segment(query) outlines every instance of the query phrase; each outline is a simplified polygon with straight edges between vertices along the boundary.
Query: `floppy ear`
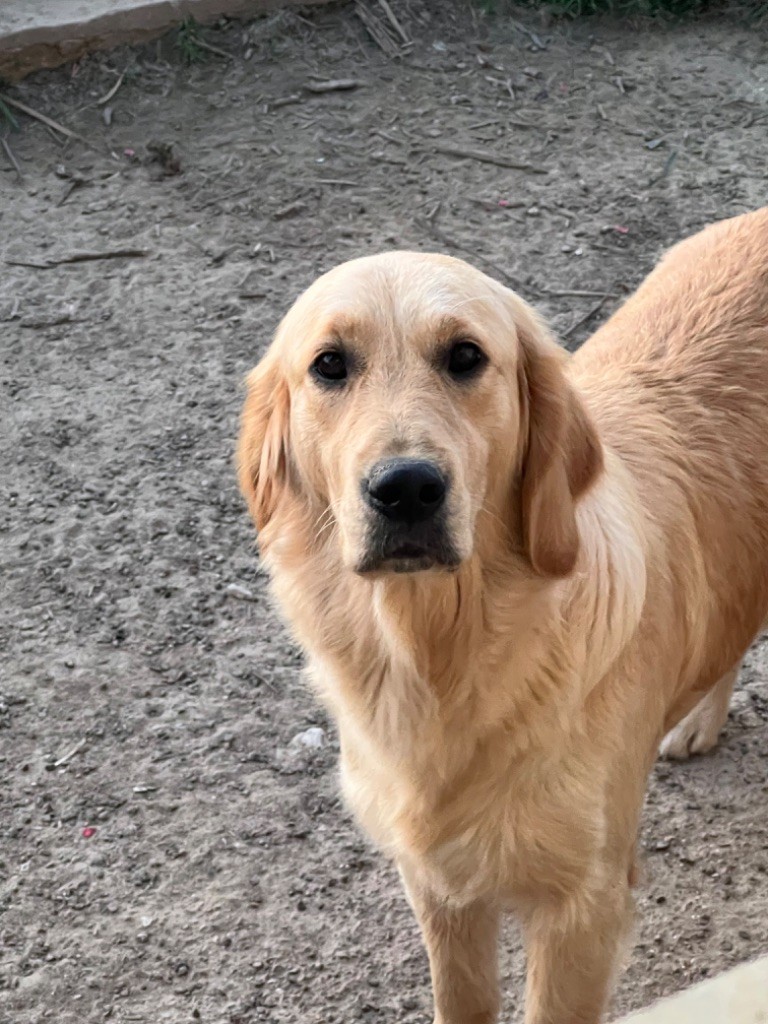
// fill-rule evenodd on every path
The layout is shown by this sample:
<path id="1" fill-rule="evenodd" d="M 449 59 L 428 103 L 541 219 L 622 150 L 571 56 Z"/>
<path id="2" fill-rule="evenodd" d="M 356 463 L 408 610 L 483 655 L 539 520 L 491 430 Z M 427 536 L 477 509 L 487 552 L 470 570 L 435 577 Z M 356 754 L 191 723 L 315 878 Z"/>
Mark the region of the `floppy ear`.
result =
<path id="1" fill-rule="evenodd" d="M 288 480 L 289 424 L 290 399 L 287 384 L 280 375 L 276 361 L 267 356 L 247 377 L 247 395 L 242 414 L 237 459 L 240 488 L 248 503 L 249 510 L 259 532 L 265 527 L 274 513 Z"/>
<path id="2" fill-rule="evenodd" d="M 585 407 L 563 372 L 564 353 L 546 333 L 532 313 L 519 331 L 522 354 L 519 374 L 524 431 L 527 422 L 527 446 L 524 452 L 522 474 L 522 520 L 524 544 L 534 570 L 541 575 L 556 577 L 568 575 L 575 566 L 579 551 L 580 541 L 575 512 L 576 501 L 596 479 L 603 466 L 603 452 L 596 430 Z"/>

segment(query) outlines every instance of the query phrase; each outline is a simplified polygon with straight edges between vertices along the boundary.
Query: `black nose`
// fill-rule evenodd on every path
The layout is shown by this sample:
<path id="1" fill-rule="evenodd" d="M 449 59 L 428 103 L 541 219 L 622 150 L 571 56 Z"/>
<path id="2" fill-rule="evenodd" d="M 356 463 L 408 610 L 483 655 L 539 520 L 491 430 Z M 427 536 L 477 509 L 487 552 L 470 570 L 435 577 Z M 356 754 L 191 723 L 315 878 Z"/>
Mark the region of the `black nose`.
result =
<path id="1" fill-rule="evenodd" d="M 388 519 L 400 522 L 413 523 L 429 519 L 444 503 L 447 487 L 446 479 L 435 465 L 427 461 L 411 459 L 393 459 L 380 462 L 375 466 L 364 486 L 364 495 L 369 505 Z"/>

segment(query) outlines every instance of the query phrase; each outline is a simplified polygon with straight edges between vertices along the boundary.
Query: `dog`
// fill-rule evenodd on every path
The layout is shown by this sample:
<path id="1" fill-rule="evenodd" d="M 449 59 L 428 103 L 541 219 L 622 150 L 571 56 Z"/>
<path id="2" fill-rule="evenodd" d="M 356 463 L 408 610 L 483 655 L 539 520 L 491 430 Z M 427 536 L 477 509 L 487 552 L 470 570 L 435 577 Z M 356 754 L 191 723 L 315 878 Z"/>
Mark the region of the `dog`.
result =
<path id="1" fill-rule="evenodd" d="M 309 677 L 339 726 L 343 794 L 367 832 L 397 864 L 429 954 L 436 1024 L 492 1024 L 498 1017 L 497 942 L 501 915 L 512 910 L 523 924 L 527 956 L 526 1024 L 597 1024 L 606 1010 L 632 920 L 638 826 L 648 774 L 662 743 L 669 757 L 704 752 L 716 744 L 741 659 L 768 616 L 768 208 L 709 228 L 671 250 L 633 296 L 573 357 L 563 352 L 527 302 L 467 264 L 444 256 L 400 251 L 351 261 L 320 277 L 293 305 L 248 382 L 238 450 L 239 475 L 277 601 L 307 657 Z"/>

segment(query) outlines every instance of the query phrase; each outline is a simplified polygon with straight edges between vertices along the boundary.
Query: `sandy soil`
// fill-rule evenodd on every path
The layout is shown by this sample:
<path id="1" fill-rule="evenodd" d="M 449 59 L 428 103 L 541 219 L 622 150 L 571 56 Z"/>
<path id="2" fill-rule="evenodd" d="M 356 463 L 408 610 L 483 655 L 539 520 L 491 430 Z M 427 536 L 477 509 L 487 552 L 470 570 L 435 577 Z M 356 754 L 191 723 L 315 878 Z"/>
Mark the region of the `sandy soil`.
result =
<path id="1" fill-rule="evenodd" d="M 334 732 L 301 683 L 301 661 L 270 607 L 230 465 L 244 373 L 257 359 L 288 302 L 320 271 L 344 259 L 394 246 L 438 249 L 466 257 L 515 285 L 542 310 L 569 344 L 579 343 L 650 268 L 664 247 L 706 223 L 765 203 L 767 69 L 765 31 L 733 15 L 684 27 L 617 26 L 595 20 L 549 27 L 529 16 L 489 18 L 459 3 L 393 5 L 413 44 L 404 59 L 392 59 L 372 42 L 352 7 L 210 29 L 204 38 L 232 58 L 204 51 L 202 62 L 185 67 L 172 39 L 33 77 L 10 93 L 83 135 L 62 147 L 42 125 L 28 120 L 8 138 L 25 177 L 21 183 L 0 150 L 0 348 L 2 355 L 0 818 L 0 1022 L 203 1022 L 207 1024 L 424 1024 L 430 1018 L 426 957 L 394 873 L 360 835 L 337 797 Z M 768 648 L 759 644 L 749 657 L 721 750 L 688 766 L 658 766 L 651 783 L 643 835 L 647 861 L 635 948 L 616 1000 L 618 1014 L 768 949 Z M 517 934 L 504 939 L 505 1020 L 520 1021 L 522 962 Z M 445 153 L 443 147 L 485 151 L 545 172 L 522 170 Z M 326 729 L 328 744 L 318 751 L 291 748 L 292 737 L 313 725 Z M 146 255 L 49 265 L 76 252 L 103 253 L 138 248 Z M 358 80 L 355 90 L 314 94 L 305 85 L 339 77 Z"/>

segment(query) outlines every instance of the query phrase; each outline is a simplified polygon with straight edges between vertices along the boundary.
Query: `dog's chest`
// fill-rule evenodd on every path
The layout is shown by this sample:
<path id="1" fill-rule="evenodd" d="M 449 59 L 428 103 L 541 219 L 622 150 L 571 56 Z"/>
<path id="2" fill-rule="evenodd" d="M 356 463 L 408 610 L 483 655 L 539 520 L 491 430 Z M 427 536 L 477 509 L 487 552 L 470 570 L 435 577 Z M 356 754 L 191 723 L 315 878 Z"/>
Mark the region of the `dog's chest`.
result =
<path id="1" fill-rule="evenodd" d="M 497 888 L 498 879 L 514 875 L 515 844 L 504 832 L 502 801 L 486 798 L 475 801 L 479 794 L 458 791 L 445 801 L 431 801 L 405 777 L 399 778 L 375 763 L 362 764 L 356 759 L 342 758 L 342 785 L 347 802 L 362 825 L 379 846 L 402 865 L 407 865 L 428 880 L 431 890 L 456 904 L 466 903 Z"/>
<path id="2" fill-rule="evenodd" d="M 522 744 L 513 730 L 499 727 L 499 704 L 481 699 L 488 680 L 498 674 L 486 665 L 475 664 L 456 684 L 466 698 L 452 717 L 412 660 L 393 654 L 389 661 L 376 662 L 379 672 L 315 661 L 314 675 L 336 716 L 341 737 L 341 778 L 346 801 L 373 840 L 400 863 L 413 866 L 435 893 L 460 905 L 486 893 L 512 900 L 538 886 L 545 873 L 562 878 L 573 874 L 570 850 L 580 845 L 571 838 L 580 828 L 575 795 L 551 777 L 559 772 L 547 745 L 530 746 L 530 726 Z M 524 680 L 530 676 L 528 662 L 510 669 L 511 650 L 508 659 L 487 649 L 483 653 L 496 669 L 503 662 L 507 674 Z M 558 712 L 540 715 L 549 735 L 557 735 Z M 507 719 L 515 721 L 514 709 L 507 706 Z M 359 680 L 376 682 L 376 687 L 363 687 Z M 565 770 L 565 779 L 579 774 Z"/>
<path id="3" fill-rule="evenodd" d="M 473 776 L 469 784 L 436 794 L 412 784 L 406 773 L 401 777 L 385 768 L 381 761 L 361 759 L 357 750 L 351 758 L 342 758 L 342 781 L 347 802 L 375 843 L 412 873 L 416 873 L 434 894 L 458 906 L 488 895 L 513 905 L 522 900 L 576 890 L 583 882 L 605 837 L 598 793 L 583 786 L 572 792 L 567 784 L 555 785 L 545 772 L 538 775 L 534 786 L 506 773 Z"/>

